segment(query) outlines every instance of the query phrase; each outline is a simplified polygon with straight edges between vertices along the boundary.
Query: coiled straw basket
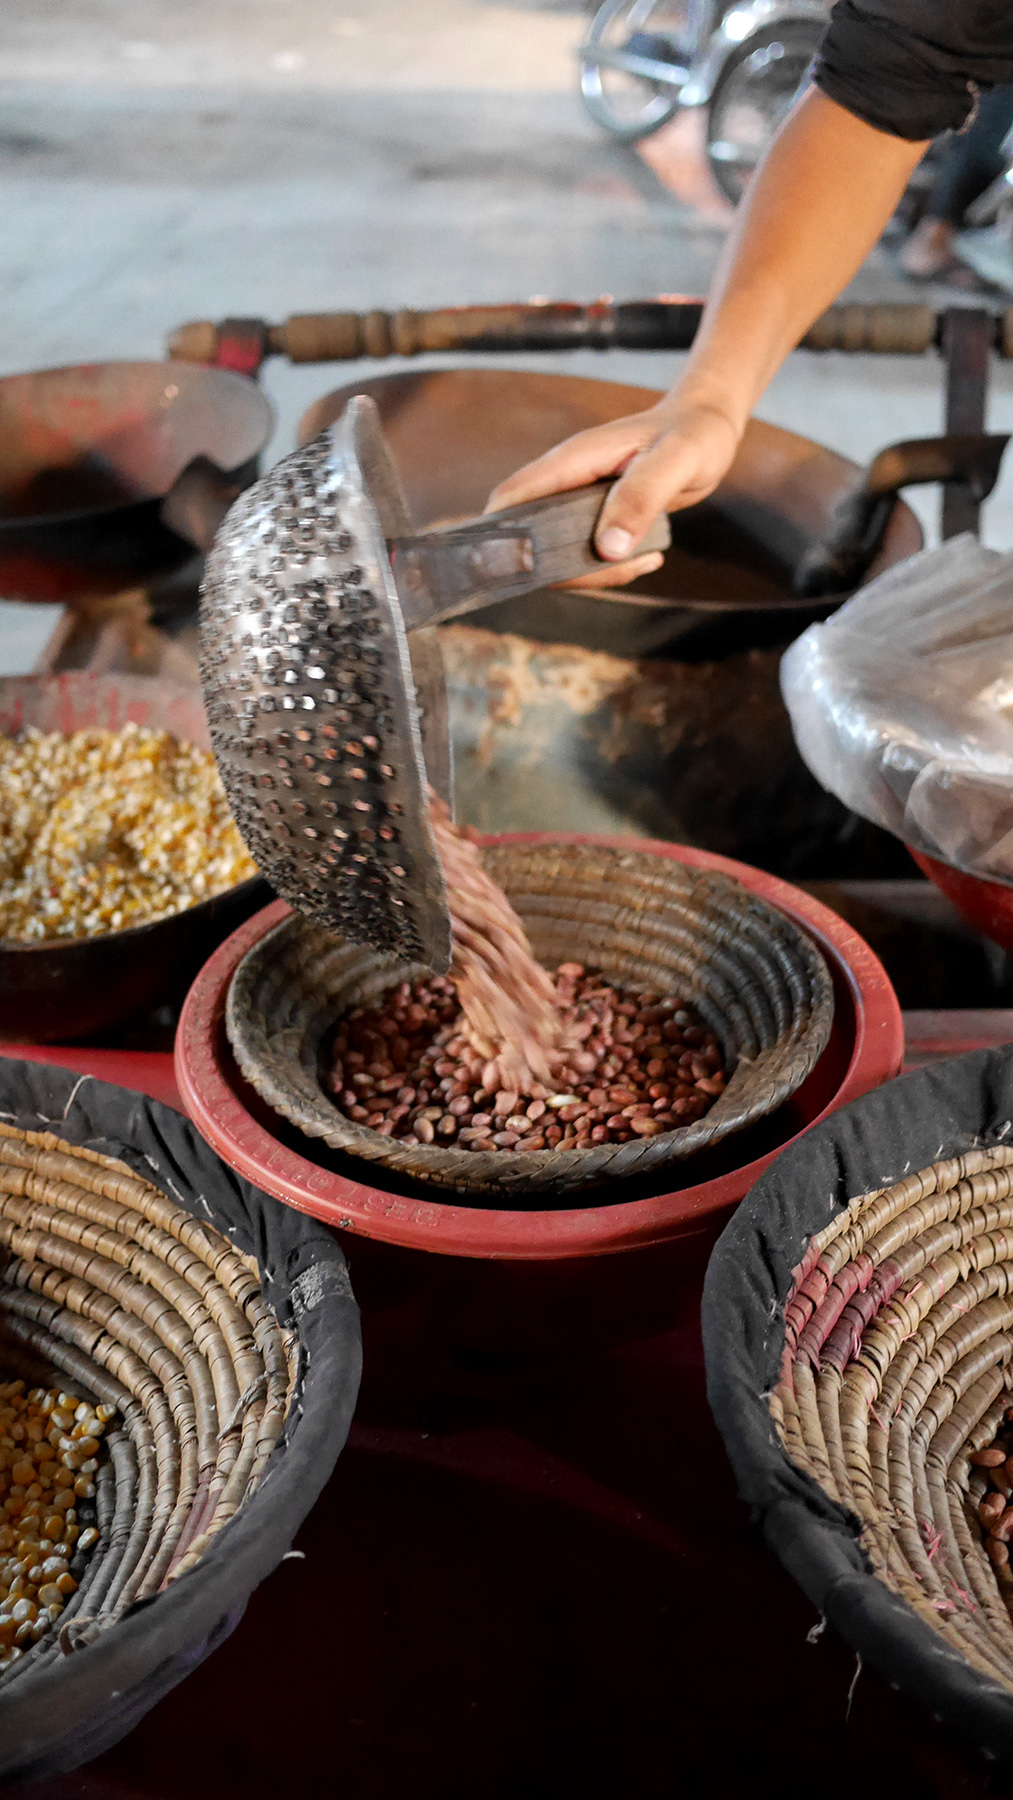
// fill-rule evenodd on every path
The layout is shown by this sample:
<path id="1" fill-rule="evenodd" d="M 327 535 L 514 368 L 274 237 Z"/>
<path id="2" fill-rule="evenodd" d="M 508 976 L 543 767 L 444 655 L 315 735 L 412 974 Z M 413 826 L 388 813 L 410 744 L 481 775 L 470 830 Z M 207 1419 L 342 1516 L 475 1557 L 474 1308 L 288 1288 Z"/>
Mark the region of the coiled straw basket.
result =
<path id="1" fill-rule="evenodd" d="M 0 1780 L 27 1780 L 73 1768 L 115 1741 L 234 1628 L 254 1587 L 277 1565 L 332 1469 L 348 1430 L 361 1365 L 358 1318 L 341 1250 L 330 1234 L 239 1180 L 220 1163 L 182 1116 L 141 1096 L 54 1067 L 0 1060 L 0 1371 L 115 1407 L 98 1455 L 94 1496 L 77 1500 L 79 1525 L 95 1523 L 99 1541 L 70 1565 L 78 1585 L 53 1626 L 0 1676 Z"/>
<path id="2" fill-rule="evenodd" d="M 74 1649 L 198 1564 L 212 1539 L 255 1491 L 285 1423 L 295 1378 L 295 1340 L 281 1329 L 261 1295 L 259 1278 L 219 1233 L 200 1223 L 115 1159 L 64 1143 L 51 1133 L 26 1133 L 0 1123 L 0 1245 L 7 1254 L 0 1293 L 0 1358 L 58 1371 L 61 1383 L 118 1409 L 94 1486 L 99 1545 L 82 1562 L 79 1585 L 54 1629 L 3 1674 L 0 1687 L 22 1678 L 34 1667 Z"/>
<path id="3" fill-rule="evenodd" d="M 970 1454 L 991 1444 L 1007 1413 L 1013 1387 L 1013 1149 L 1003 1146 L 952 1156 L 854 1201 L 812 1240 L 794 1278 L 785 1314 L 785 1343 L 781 1377 L 770 1398 L 770 1412 L 788 1454 L 829 1496 L 851 1510 L 862 1524 L 860 1542 L 877 1577 L 977 1671 L 1013 1694 L 1013 1573 L 988 1559 L 976 1509 L 987 1485 L 985 1472 L 969 1463 Z"/>
<path id="4" fill-rule="evenodd" d="M 270 1106 L 308 1136 L 403 1175 L 462 1192 L 558 1193 L 648 1172 L 697 1153 L 777 1109 L 801 1084 L 827 1044 L 832 1022 L 832 988 L 826 965 L 812 941 L 782 914 L 728 876 L 636 850 L 550 842 L 489 844 L 483 850 L 484 865 L 506 892 L 527 929 L 535 955 L 547 968 L 577 957 L 617 982 L 647 986 L 690 1002 L 717 1037 L 731 1077 L 723 1094 L 701 1121 L 651 1138 L 560 1153 L 475 1152 L 439 1146 L 402 1144 L 344 1118 L 324 1091 L 321 1080 L 331 1031 L 341 1014 L 355 1004 L 374 1003 L 395 983 L 423 972 L 335 940 L 293 914 L 248 951 L 231 984 L 226 1021 L 230 1043 L 244 1077 Z"/>

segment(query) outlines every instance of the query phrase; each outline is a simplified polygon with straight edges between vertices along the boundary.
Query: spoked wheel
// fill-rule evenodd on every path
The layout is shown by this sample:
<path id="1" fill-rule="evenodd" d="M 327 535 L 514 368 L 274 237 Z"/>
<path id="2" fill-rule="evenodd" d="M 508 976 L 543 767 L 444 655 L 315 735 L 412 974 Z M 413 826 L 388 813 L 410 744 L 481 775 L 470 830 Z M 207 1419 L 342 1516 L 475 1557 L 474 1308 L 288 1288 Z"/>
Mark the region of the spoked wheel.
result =
<path id="1" fill-rule="evenodd" d="M 580 90 L 585 107 L 595 122 L 623 142 L 633 142 L 659 129 L 675 115 L 680 103 L 680 92 L 706 30 L 711 10 L 707 0 L 606 0 L 593 19 L 585 44 L 581 48 Z"/>
<path id="2" fill-rule="evenodd" d="M 826 20 L 816 16 L 783 21 L 747 38 L 727 60 L 718 78 L 707 111 L 707 156 L 717 186 L 734 205 L 741 199 L 750 178 L 805 80 L 826 28 Z"/>

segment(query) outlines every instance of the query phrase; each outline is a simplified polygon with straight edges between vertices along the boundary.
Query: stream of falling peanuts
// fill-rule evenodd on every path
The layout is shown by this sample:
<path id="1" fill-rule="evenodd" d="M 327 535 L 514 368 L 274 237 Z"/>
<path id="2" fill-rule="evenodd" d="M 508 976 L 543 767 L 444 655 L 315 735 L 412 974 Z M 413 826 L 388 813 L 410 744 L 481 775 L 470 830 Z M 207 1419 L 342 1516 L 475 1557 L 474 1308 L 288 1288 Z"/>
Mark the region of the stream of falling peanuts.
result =
<path id="1" fill-rule="evenodd" d="M 79 1528 L 75 1501 L 92 1498 L 100 1441 L 116 1409 L 102 1404 L 94 1405 L 65 1390 L 35 1388 L 26 1393 L 25 1381 L 17 1379 L 0 1383 L 0 1595 L 0 1670 L 9 1665 L 55 1624 L 78 1584 L 70 1570 L 71 1558 L 94 1547 L 99 1535 L 95 1527 Z"/>
<path id="2" fill-rule="evenodd" d="M 452 928 L 453 959 L 450 973 L 461 1012 L 459 1034 L 475 1058 L 496 1071 L 489 1084 L 542 1100 L 559 1089 L 558 1075 L 571 1041 L 557 1003 L 552 979 L 536 960 L 521 922 L 505 894 L 482 866 L 478 845 L 466 829 L 455 824 L 446 805 L 430 789 L 429 810 L 434 839 L 444 875 Z"/>

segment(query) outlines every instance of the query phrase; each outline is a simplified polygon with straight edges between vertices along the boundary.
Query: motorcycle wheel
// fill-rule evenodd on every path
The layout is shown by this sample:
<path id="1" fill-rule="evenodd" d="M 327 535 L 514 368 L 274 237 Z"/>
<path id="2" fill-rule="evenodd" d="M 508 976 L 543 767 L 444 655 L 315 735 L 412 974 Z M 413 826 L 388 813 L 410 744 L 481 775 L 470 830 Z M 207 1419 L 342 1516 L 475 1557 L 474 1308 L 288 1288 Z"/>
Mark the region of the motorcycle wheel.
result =
<path id="1" fill-rule="evenodd" d="M 580 94 L 584 105 L 594 122 L 621 142 L 633 143 L 655 132 L 674 117 L 679 108 L 681 82 L 656 82 L 628 69 L 618 68 L 601 58 L 626 54 L 673 66 L 673 72 L 686 69 L 697 54 L 707 30 L 711 9 L 709 0 L 605 0 L 594 17 L 581 50 Z"/>
<path id="2" fill-rule="evenodd" d="M 737 46 L 725 63 L 714 86 L 707 113 L 707 158 L 716 184 L 733 206 L 738 204 L 752 174 L 803 84 L 826 29 L 826 22 L 815 17 L 787 20 L 763 28 Z"/>

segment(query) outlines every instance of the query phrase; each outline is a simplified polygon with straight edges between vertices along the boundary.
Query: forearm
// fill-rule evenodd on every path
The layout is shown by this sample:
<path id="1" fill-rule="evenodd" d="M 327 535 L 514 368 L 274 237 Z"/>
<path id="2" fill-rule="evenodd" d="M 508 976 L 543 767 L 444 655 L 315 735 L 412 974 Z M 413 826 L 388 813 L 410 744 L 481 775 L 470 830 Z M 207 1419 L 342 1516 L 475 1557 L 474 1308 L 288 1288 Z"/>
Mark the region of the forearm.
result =
<path id="1" fill-rule="evenodd" d="M 788 353 L 850 280 L 887 223 L 925 146 L 877 131 L 813 88 L 795 109 L 772 146 L 736 216 L 736 222 L 715 277 L 696 342 L 670 400 L 677 406 L 714 406 L 740 433 L 756 402 Z"/>
<path id="2" fill-rule="evenodd" d="M 752 408 L 785 357 L 851 278 L 886 224 L 925 145 L 871 127 L 820 92 L 812 89 L 794 111 L 776 139 L 738 212 L 686 367 L 670 393 L 642 412 L 578 434 L 504 481 L 490 498 L 490 506 L 511 505 L 615 473 L 621 474 L 602 508 L 595 539 L 600 555 L 620 566 L 582 580 L 588 586 L 647 573 L 647 562 L 626 560 L 657 514 L 693 505 L 714 490 L 729 469 Z"/>

